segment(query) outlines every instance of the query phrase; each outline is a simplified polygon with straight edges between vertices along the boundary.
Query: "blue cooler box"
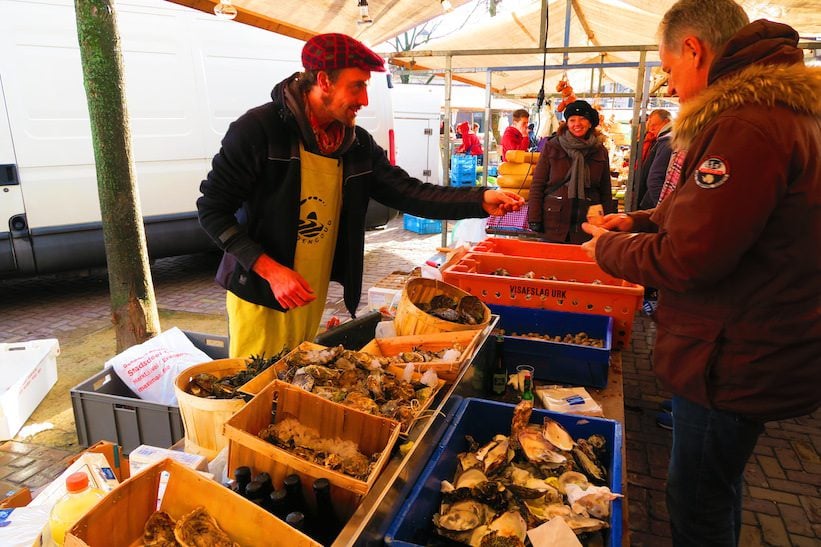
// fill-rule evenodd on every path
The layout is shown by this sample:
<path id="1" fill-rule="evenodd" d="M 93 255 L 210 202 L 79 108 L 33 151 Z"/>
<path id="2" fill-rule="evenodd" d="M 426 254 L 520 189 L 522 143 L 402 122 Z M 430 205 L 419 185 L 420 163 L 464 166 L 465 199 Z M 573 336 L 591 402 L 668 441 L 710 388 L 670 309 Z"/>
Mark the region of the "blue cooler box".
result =
<path id="1" fill-rule="evenodd" d="M 613 329 L 613 319 L 608 316 L 562 312 L 550 310 L 507 306 L 489 305 L 491 312 L 500 316 L 497 328 L 504 329 L 505 335 L 503 362 L 509 372 L 515 372 L 518 365 L 528 364 L 533 366 L 535 379 L 558 383 L 602 388 L 607 385 Z M 507 336 L 512 332 L 558 335 L 585 333 L 590 337 L 604 340 L 603 348 Z"/>
<path id="2" fill-rule="evenodd" d="M 385 544 L 395 546 L 425 546 L 434 538 L 441 539 L 435 534 L 432 518 L 439 510 L 441 500 L 440 489 L 442 480 L 452 481 L 458 465 L 458 454 L 467 450 L 468 446 L 465 436 L 470 435 L 481 445 L 487 443 L 497 434 L 509 434 L 511 422 L 515 405 L 474 398 L 468 398 L 463 401 L 448 429 L 418 479 L 413 489 L 390 526 L 385 537 Z M 618 421 L 577 416 L 535 409 L 530 421 L 539 424 L 544 416 L 548 416 L 560 423 L 574 439 L 599 434 L 606 438 L 606 465 L 609 489 L 615 493 L 622 493 L 622 426 Z M 612 501 L 609 529 L 604 532 L 607 546 L 616 547 L 621 545 L 622 531 L 622 498 Z"/>

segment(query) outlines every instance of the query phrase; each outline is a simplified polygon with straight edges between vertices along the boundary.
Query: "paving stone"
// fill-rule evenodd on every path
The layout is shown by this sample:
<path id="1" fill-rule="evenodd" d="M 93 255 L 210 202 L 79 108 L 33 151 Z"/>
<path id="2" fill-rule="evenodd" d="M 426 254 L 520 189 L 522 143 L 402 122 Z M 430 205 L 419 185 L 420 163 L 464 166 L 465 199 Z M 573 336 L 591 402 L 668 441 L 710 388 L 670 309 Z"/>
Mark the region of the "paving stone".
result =
<path id="1" fill-rule="evenodd" d="M 665 480 L 651 477 L 644 475 L 633 474 L 628 469 L 628 483 L 638 485 L 653 490 L 664 491 L 665 487 Z"/>
<path id="2" fill-rule="evenodd" d="M 798 470 L 803 469 L 801 459 L 797 454 L 798 450 L 794 450 L 795 446 L 794 441 L 792 448 L 788 449 L 784 448 L 778 448 L 774 449 L 775 456 L 777 459 L 781 467 L 785 469 Z M 813 450 L 810 446 L 809 450 Z"/>
<path id="3" fill-rule="evenodd" d="M 8 466 L 15 469 L 23 468 L 27 466 L 31 465 L 37 462 L 37 460 L 33 458 L 26 456 L 21 456 L 14 459 L 8 463 Z"/>
<path id="4" fill-rule="evenodd" d="M 763 456 L 758 456 L 757 458 L 761 468 L 767 477 L 782 479 L 786 478 L 784 471 L 781 467 L 779 460 L 773 457 Z"/>
<path id="5" fill-rule="evenodd" d="M 804 484 L 811 484 L 817 487 L 821 487 L 821 475 L 817 475 L 815 474 L 798 471 L 787 470 L 786 474 L 789 480 Z"/>
<path id="6" fill-rule="evenodd" d="M 745 496 L 742 501 L 743 510 L 744 509 L 751 511 L 757 514 L 761 513 L 776 516 L 780 515 L 777 505 L 773 501 L 754 498 L 750 496 Z"/>
<path id="7" fill-rule="evenodd" d="M 819 540 L 817 536 L 813 537 L 799 536 L 800 535 L 790 534 L 790 543 L 791 547 L 819 547 Z"/>
<path id="8" fill-rule="evenodd" d="M 740 535 L 738 545 L 745 547 L 766 547 L 763 542 L 761 531 L 757 525 L 751 525 L 743 523 L 741 527 Z"/>
<path id="9" fill-rule="evenodd" d="M 755 458 L 751 458 L 745 467 L 744 474 L 744 480 L 747 485 L 752 485 L 762 487 L 768 487 L 767 479 L 760 465 L 756 462 Z"/>
<path id="10" fill-rule="evenodd" d="M 785 503 L 793 505 L 800 505 L 798 498 L 795 494 L 766 489 L 758 487 L 750 486 L 749 488 L 751 496 L 755 498 L 772 501 L 778 503 Z"/>
<path id="11" fill-rule="evenodd" d="M 23 468 L 9 474 L 3 478 L 3 480 L 18 484 L 24 484 L 28 479 L 36 474 L 40 470 L 34 467 L 26 467 L 28 468 Z"/>
<path id="12" fill-rule="evenodd" d="M 8 452 L 21 455 L 25 455 L 31 452 L 35 447 L 35 445 L 28 444 L 15 441 L 9 441 L 0 445 L 0 451 L 4 452 Z"/>
<path id="13" fill-rule="evenodd" d="M 795 451 L 801 461 L 817 464 L 821 463 L 821 458 L 815 448 L 805 440 L 798 439 L 791 442 L 791 446 Z M 812 436 L 817 440 L 820 436 L 816 426 L 816 433 Z"/>
<path id="14" fill-rule="evenodd" d="M 784 524 L 789 533 L 808 536 L 814 534 L 811 524 L 808 520 L 807 514 L 801 506 L 794 506 L 783 504 L 778 507 Z"/>
<path id="15" fill-rule="evenodd" d="M 742 512 L 742 524 L 749 526 L 757 526 L 758 522 L 756 516 L 756 514 L 751 511 L 744 509 Z M 739 544 L 744 545 L 744 542 Z"/>
<path id="16" fill-rule="evenodd" d="M 821 501 L 818 497 L 804 496 L 798 496 L 802 506 L 808 515 L 811 521 L 821 523 Z"/>
<path id="17" fill-rule="evenodd" d="M 813 495 L 818 496 L 818 488 L 812 485 L 798 482 L 794 480 L 790 480 L 770 479 L 769 482 L 771 489 L 794 494 L 811 496 Z"/>
<path id="18" fill-rule="evenodd" d="M 778 517 L 763 514 L 758 516 L 759 521 L 761 525 L 762 534 L 765 541 L 769 544 L 783 546 L 789 545 L 789 537 L 785 528 L 783 521 Z"/>
<path id="19" fill-rule="evenodd" d="M 650 532 L 656 536 L 670 538 L 671 536 L 671 531 L 669 521 L 665 520 L 664 521 L 653 519 L 651 522 Z"/>

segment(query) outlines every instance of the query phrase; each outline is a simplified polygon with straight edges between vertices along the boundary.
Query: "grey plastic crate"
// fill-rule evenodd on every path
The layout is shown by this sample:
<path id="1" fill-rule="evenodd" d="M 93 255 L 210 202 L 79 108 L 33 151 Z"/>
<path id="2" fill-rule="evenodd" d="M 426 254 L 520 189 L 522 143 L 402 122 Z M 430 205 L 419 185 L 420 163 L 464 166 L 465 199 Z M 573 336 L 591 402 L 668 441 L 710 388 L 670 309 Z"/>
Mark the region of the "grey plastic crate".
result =
<path id="1" fill-rule="evenodd" d="M 167 448 L 184 437 L 184 430 L 179 408 L 175 406 L 168 406 L 142 400 L 127 387 L 113 371 L 105 369 L 70 390 L 72 405 L 79 444 L 86 447 L 101 440 L 105 440 L 119 444 L 126 455 L 139 445 L 144 444 Z M 228 346 L 226 337 L 190 332 L 184 332 L 195 346 L 214 359 L 227 358 Z"/>

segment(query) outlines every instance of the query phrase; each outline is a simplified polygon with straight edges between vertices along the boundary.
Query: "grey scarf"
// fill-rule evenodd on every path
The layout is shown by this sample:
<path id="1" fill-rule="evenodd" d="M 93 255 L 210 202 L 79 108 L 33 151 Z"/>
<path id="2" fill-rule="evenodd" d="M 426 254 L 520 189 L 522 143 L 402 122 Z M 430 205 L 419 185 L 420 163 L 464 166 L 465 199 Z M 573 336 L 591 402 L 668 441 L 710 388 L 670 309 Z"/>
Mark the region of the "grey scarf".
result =
<path id="1" fill-rule="evenodd" d="M 590 136 L 585 139 L 581 139 L 574 136 L 568 131 L 558 135 L 558 140 L 560 145 L 571 159 L 571 166 L 567 182 L 569 198 L 577 198 L 582 200 L 586 199 L 585 189 L 591 186 L 590 176 L 588 167 L 585 162 L 585 156 L 599 145 L 598 135 L 593 131 L 590 132 Z"/>

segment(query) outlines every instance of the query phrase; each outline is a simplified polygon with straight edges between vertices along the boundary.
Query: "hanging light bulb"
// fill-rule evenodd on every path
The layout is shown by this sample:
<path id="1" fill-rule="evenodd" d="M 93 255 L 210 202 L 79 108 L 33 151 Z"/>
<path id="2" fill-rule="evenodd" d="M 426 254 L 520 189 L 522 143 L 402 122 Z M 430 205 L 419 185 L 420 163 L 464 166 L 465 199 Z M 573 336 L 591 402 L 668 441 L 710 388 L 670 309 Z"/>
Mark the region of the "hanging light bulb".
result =
<path id="1" fill-rule="evenodd" d="M 357 21 L 357 24 L 361 25 L 374 23 L 369 14 L 369 8 L 367 0 L 358 0 L 359 18 Z"/>
<path id="2" fill-rule="evenodd" d="M 233 20 L 237 15 L 237 10 L 232 4 L 232 0 L 221 0 L 213 8 L 214 13 L 218 19 L 223 20 Z"/>
<path id="3" fill-rule="evenodd" d="M 446 13 L 447 13 L 451 12 L 453 8 L 452 4 L 450 0 L 441 0 L 441 4 L 442 10 Z"/>

